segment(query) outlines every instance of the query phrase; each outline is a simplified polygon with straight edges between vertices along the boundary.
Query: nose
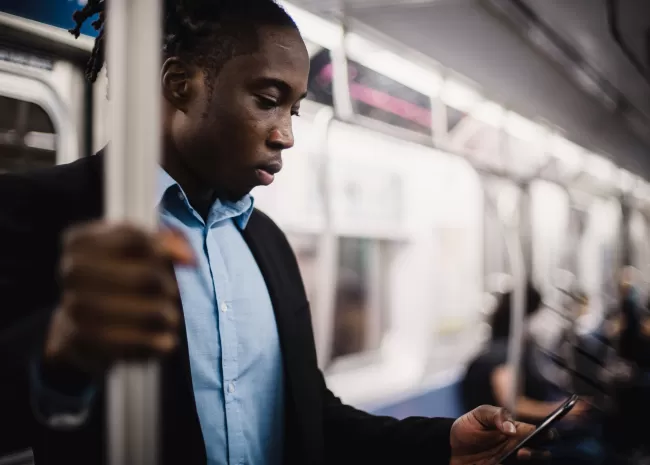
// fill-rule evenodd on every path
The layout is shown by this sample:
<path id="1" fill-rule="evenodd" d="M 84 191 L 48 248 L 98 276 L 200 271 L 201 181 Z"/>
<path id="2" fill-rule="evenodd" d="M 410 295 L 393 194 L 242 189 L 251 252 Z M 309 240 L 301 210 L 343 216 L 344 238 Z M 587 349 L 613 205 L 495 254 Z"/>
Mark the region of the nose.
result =
<path id="1" fill-rule="evenodd" d="M 291 121 L 289 120 L 288 124 L 284 124 L 280 126 L 273 128 L 269 135 L 267 142 L 269 146 L 277 150 L 284 150 L 292 148 L 294 145 L 294 138 Z"/>

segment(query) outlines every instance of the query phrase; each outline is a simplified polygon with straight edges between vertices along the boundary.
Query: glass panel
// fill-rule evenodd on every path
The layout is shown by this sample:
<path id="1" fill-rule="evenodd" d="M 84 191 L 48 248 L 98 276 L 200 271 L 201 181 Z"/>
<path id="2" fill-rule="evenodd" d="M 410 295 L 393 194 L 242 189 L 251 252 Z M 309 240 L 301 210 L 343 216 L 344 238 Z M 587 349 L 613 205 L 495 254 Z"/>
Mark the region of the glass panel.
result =
<path id="1" fill-rule="evenodd" d="M 53 123 L 42 107 L 32 103 L 7 97 L 0 96 L 0 171 L 4 172 L 11 171 L 19 171 L 50 166 L 56 164 L 56 137 Z"/>
<path id="2" fill-rule="evenodd" d="M 466 115 L 467 114 L 463 112 L 450 106 L 446 105 L 447 125 L 447 130 L 450 132 L 455 128 Z"/>
<path id="3" fill-rule="evenodd" d="M 44 109 L 37 105 L 29 103 L 29 117 L 27 121 L 27 132 L 34 132 L 47 133 L 51 134 L 55 133 L 54 127 L 52 122 Z"/>
<path id="4" fill-rule="evenodd" d="M 392 125 L 427 135 L 431 135 L 431 125 L 432 119 L 431 102 L 429 97 L 383 75 L 352 60 L 349 60 L 348 75 L 350 82 L 350 94 L 356 113 Z"/>
<path id="5" fill-rule="evenodd" d="M 290 243 L 296 256 L 308 298 L 311 304 L 312 310 L 314 312 L 314 306 L 317 301 L 318 275 L 318 237 L 314 235 L 293 234 L 289 234 L 288 237 Z"/>
<path id="6" fill-rule="evenodd" d="M 370 240 L 357 238 L 341 238 L 339 242 L 338 277 L 335 300 L 333 346 L 331 354 L 332 359 L 376 348 L 369 345 L 369 318 L 380 318 L 380 312 L 375 309 L 371 308 L 371 276 L 372 252 L 375 244 Z"/>
<path id="7" fill-rule="evenodd" d="M 15 129 L 16 123 L 16 116 L 18 113 L 18 107 L 21 102 L 18 100 L 2 96 L 0 96 L 0 131 L 4 132 L 11 129 Z"/>
<path id="8" fill-rule="evenodd" d="M 333 106 L 333 85 L 332 87 L 333 72 L 331 55 L 329 49 L 321 48 L 312 51 L 310 70 L 308 84 L 308 99 L 328 106 Z"/>

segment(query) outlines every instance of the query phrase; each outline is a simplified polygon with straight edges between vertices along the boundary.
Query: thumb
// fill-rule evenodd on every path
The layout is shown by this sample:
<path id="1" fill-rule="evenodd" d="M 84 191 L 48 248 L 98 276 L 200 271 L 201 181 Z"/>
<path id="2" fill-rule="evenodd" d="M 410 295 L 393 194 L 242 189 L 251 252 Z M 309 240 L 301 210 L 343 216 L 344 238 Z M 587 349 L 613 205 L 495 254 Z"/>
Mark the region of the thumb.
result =
<path id="1" fill-rule="evenodd" d="M 166 229 L 156 233 L 157 243 L 161 254 L 170 260 L 175 264 L 191 266 L 195 264 L 196 262 L 194 253 L 188 241 L 180 231 L 173 229 Z"/>
<path id="2" fill-rule="evenodd" d="M 510 412 L 503 408 L 499 408 L 494 416 L 494 422 L 497 429 L 507 435 L 517 435 L 517 427 L 515 422 Z"/>
<path id="3" fill-rule="evenodd" d="M 517 432 L 514 420 L 509 412 L 505 409 L 493 406 L 483 405 L 472 411 L 474 418 L 487 430 L 498 430 L 509 436 L 514 436 Z"/>

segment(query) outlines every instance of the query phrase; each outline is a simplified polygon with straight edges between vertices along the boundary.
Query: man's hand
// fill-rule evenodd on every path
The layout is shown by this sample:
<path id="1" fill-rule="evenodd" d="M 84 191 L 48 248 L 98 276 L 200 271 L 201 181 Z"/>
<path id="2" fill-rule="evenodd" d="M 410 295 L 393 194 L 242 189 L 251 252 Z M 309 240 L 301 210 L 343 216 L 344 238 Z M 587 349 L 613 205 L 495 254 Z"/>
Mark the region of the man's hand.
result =
<path id="1" fill-rule="evenodd" d="M 172 263 L 193 264 L 192 251 L 183 238 L 177 234 L 169 231 L 157 234 L 150 234 L 130 226 L 96 223 L 69 231 L 65 239 L 61 260 L 62 300 L 52 319 L 47 336 L 43 358 L 45 368 L 58 367 L 72 368 L 91 375 L 100 376 L 116 361 L 157 357 L 167 354 L 175 348 L 180 317 L 178 305 L 178 290 L 173 274 Z"/>
<path id="2" fill-rule="evenodd" d="M 497 465 L 497 460 L 507 452 L 515 448 L 517 444 L 534 430 L 536 426 L 513 421 L 509 413 L 504 409 L 491 406 L 481 406 L 456 420 L 452 427 L 450 436 L 451 450 L 451 458 L 450 465 Z M 534 454 L 528 449 L 523 449 L 518 452 L 518 458 L 525 459 L 529 458 Z M 552 439 L 555 433 L 552 431 L 547 435 L 547 439 Z"/>

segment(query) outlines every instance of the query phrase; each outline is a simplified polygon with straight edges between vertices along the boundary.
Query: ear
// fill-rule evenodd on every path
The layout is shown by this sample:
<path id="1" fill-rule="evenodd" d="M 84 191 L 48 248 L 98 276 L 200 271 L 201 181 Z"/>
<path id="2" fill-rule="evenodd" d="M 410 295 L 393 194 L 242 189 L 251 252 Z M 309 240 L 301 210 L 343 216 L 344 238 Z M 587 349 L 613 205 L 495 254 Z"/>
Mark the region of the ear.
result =
<path id="1" fill-rule="evenodd" d="M 190 103 L 196 92 L 193 86 L 192 71 L 188 65 L 177 57 L 169 57 L 163 64 L 161 74 L 161 82 L 163 95 L 174 107 L 183 112 L 187 112 Z"/>

